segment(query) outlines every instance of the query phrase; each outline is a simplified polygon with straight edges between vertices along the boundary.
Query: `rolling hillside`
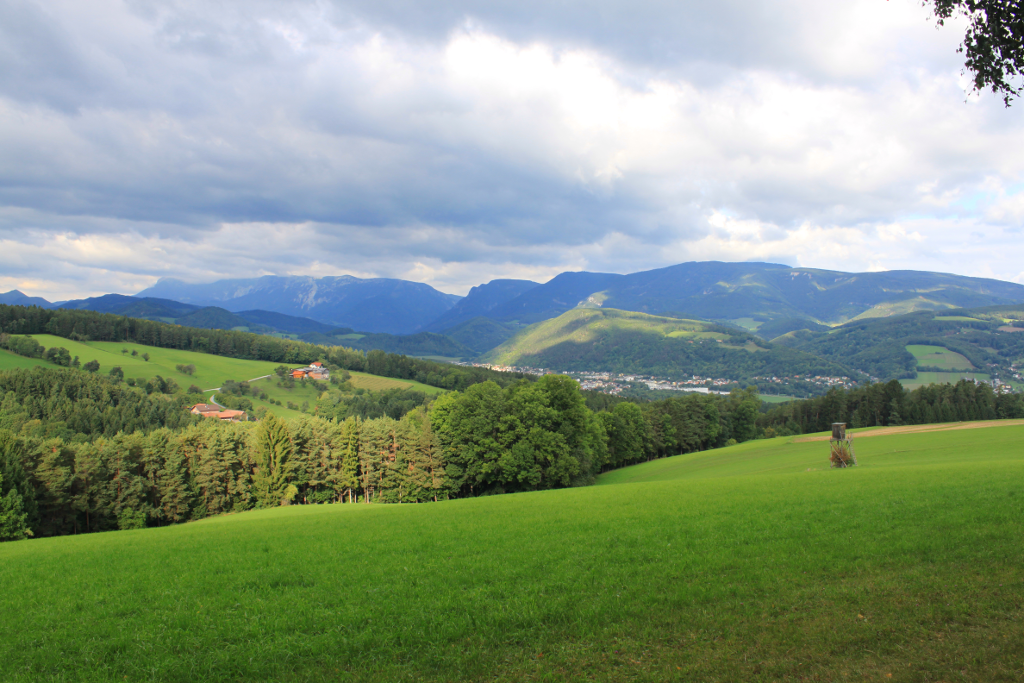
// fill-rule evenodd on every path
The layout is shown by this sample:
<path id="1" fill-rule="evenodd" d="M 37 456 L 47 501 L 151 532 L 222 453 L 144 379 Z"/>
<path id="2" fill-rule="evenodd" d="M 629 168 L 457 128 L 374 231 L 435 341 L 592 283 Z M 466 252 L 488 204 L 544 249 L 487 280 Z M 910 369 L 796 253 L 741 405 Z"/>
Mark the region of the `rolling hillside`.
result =
<path id="1" fill-rule="evenodd" d="M 518 326 L 506 323 L 502 323 L 482 316 L 478 316 L 463 322 L 451 328 L 444 330 L 444 334 L 458 343 L 470 349 L 475 353 L 480 354 L 495 348 L 515 334 Z"/>
<path id="2" fill-rule="evenodd" d="M 1024 587 L 1020 558 L 1024 466 L 1018 456 L 1023 426 L 856 438 L 859 468 L 828 470 L 826 442 L 781 438 L 648 463 L 608 474 L 594 487 L 410 505 L 305 505 L 227 515 L 185 525 L 0 544 L 0 612 L 5 615 L 6 637 L 0 640 L 0 679 L 14 683 L 66 680 L 497 681 L 856 681 L 1017 680 L 1024 664 L 1020 632 Z"/>
<path id="3" fill-rule="evenodd" d="M 203 353 L 155 347 L 140 344 L 116 342 L 80 342 L 50 335 L 30 335 L 43 347 L 64 347 L 84 364 L 94 359 L 100 363 L 99 374 L 107 375 L 114 366 L 122 368 L 125 379 L 133 379 L 140 385 L 157 376 L 175 381 L 184 391 L 194 384 L 209 398 L 225 381 L 248 382 L 267 397 L 249 396 L 254 408 L 262 406 L 282 417 L 295 418 L 302 414 L 297 410 L 288 408 L 288 402 L 300 407 L 302 403 L 315 404 L 319 394 L 314 386 L 297 383 L 291 388 L 279 386 L 275 372 L 280 363 L 229 358 Z M 441 393 L 440 389 L 409 380 L 400 380 L 352 371 L 352 388 L 378 391 L 389 389 L 414 389 L 429 394 Z M 57 367 L 41 359 L 26 358 L 0 349 L 0 370 L 41 366 Z M 195 369 L 191 375 L 176 370 L 178 365 L 192 365 Z M 141 357 L 148 353 L 149 361 Z M 280 406 L 270 400 L 283 402 Z"/>
<path id="4" fill-rule="evenodd" d="M 1024 332 L 1016 331 L 1024 326 L 1024 305 L 951 310 L 947 312 L 922 311 L 898 316 L 857 320 L 827 331 L 792 331 L 773 340 L 777 344 L 805 351 L 849 366 L 883 380 L 900 379 L 913 386 L 929 382 L 956 381 L 964 374 L 981 379 L 995 378 L 1024 387 L 1018 377 L 1024 365 Z"/>
<path id="5" fill-rule="evenodd" d="M 697 375 L 743 380 L 757 376 L 791 376 L 796 375 L 849 376 L 856 374 L 837 362 L 824 360 L 805 353 L 775 346 L 737 329 L 706 322 L 662 317 L 611 309 L 574 309 L 554 319 L 529 326 L 482 358 L 494 363 L 548 368 L 559 371 L 583 371 L 587 370 L 658 375 L 681 378 Z"/>
<path id="6" fill-rule="evenodd" d="M 330 346 L 337 345 L 367 351 L 375 349 L 391 353 L 423 357 L 463 358 L 476 356 L 476 352 L 460 344 L 448 336 L 427 332 L 423 332 L 407 335 L 394 335 L 383 333 L 364 333 L 345 328 L 337 328 L 327 333 L 312 332 L 299 336 L 303 341 Z"/>

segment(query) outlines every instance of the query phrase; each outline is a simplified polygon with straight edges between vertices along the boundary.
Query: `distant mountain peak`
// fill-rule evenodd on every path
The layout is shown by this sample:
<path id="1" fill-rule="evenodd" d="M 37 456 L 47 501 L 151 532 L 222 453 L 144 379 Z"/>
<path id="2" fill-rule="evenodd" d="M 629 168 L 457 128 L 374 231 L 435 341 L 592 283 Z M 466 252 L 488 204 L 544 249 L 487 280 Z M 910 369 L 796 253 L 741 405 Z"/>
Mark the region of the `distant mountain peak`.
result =
<path id="1" fill-rule="evenodd" d="M 16 289 L 4 293 L 0 293 L 0 304 L 30 306 L 34 305 L 46 308 L 52 308 L 52 303 L 43 298 L 39 297 L 31 297 Z"/>
<path id="2" fill-rule="evenodd" d="M 316 277 L 303 275 L 266 275 L 247 279 L 227 279 L 205 284 L 191 284 L 168 278 L 162 279 L 153 286 L 138 293 L 136 297 L 161 297 L 200 306 L 217 306 L 232 312 L 257 309 L 293 316 L 307 317 L 339 327 L 349 327 L 363 331 L 405 334 L 417 332 L 453 306 L 461 297 L 443 293 L 425 284 L 389 278 L 359 278 L 349 275 Z"/>

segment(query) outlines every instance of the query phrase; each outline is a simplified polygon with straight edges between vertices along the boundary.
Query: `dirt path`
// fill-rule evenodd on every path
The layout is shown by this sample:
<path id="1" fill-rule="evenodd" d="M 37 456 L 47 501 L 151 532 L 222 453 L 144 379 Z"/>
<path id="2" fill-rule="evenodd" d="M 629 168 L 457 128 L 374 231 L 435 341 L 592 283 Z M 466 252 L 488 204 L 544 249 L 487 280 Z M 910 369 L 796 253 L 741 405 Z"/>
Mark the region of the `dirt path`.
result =
<path id="1" fill-rule="evenodd" d="M 1024 425 L 1024 419 L 1015 419 L 1013 420 L 997 420 L 918 425 L 886 427 L 865 431 L 849 432 L 850 436 L 855 439 L 877 436 L 885 436 L 897 434 L 963 430 L 970 429 L 1005 426 L 1013 426 Z M 831 435 L 820 435 L 795 438 L 792 443 L 798 443 L 818 441 L 826 441 L 830 439 Z"/>

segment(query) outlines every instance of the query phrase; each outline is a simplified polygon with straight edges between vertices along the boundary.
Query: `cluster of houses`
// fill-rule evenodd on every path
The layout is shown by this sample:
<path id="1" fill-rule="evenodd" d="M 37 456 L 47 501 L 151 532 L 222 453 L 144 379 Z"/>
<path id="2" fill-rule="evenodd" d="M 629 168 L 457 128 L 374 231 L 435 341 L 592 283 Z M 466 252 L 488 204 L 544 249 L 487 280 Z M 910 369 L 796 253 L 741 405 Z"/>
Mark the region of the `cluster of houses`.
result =
<path id="1" fill-rule="evenodd" d="M 291 374 L 294 379 L 301 379 L 306 378 L 316 380 L 330 380 L 330 374 L 327 368 L 318 361 L 310 364 L 309 366 L 292 370 Z"/>
<path id="2" fill-rule="evenodd" d="M 193 414 L 231 422 L 247 421 L 248 417 L 245 411 L 225 409 L 218 405 L 201 403 L 191 406 L 190 411 Z"/>

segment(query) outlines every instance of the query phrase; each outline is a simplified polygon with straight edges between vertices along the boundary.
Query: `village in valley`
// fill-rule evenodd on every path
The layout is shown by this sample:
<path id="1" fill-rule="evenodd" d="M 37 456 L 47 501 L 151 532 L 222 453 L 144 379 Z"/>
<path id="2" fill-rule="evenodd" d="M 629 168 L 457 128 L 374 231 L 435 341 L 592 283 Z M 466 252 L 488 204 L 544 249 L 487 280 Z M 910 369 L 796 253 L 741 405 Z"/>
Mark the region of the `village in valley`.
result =
<path id="1" fill-rule="evenodd" d="M 727 394 L 734 388 L 742 385 L 737 379 L 706 377 L 695 374 L 685 379 L 672 378 L 663 376 L 594 371 L 564 372 L 578 381 L 581 389 L 616 395 L 640 386 L 652 391 L 676 391 L 709 394 Z M 811 385 L 819 389 L 827 389 L 832 387 L 849 388 L 857 386 L 857 382 L 846 376 L 824 376 L 796 375 L 791 377 L 759 376 L 752 378 L 756 383 L 776 385 L 781 391 L 770 393 L 782 393 L 782 389 L 796 384 Z M 458 361 L 457 365 L 485 368 L 501 372 L 518 373 L 539 376 L 556 372 L 551 369 Z"/>

